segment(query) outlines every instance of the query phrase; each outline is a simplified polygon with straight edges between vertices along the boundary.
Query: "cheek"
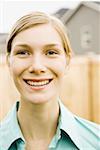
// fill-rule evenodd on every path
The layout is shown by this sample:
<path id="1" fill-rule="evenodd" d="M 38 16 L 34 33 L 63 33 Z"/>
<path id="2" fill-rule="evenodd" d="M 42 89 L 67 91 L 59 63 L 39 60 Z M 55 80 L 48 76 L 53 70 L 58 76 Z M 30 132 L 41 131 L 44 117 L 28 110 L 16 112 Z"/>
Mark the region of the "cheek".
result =
<path id="1" fill-rule="evenodd" d="M 10 68 L 11 72 L 16 73 L 14 74 L 19 74 L 23 72 L 24 70 L 28 68 L 30 62 L 27 60 L 28 61 L 24 60 L 23 60 L 16 58 L 12 58 L 10 61 Z"/>
<path id="2" fill-rule="evenodd" d="M 65 57 L 61 57 L 63 58 L 61 60 L 57 62 L 57 69 L 60 74 L 63 75 L 66 69 L 66 65 L 67 63 Z"/>
<path id="3" fill-rule="evenodd" d="M 52 67 L 54 71 L 54 72 L 57 77 L 62 79 L 65 73 L 66 69 L 66 61 L 63 59 L 59 60 L 61 61 L 55 61 L 55 64 L 54 62 Z"/>
<path id="4" fill-rule="evenodd" d="M 10 64 L 10 73 L 11 73 L 13 77 L 18 75 L 19 74 L 21 70 L 21 66 L 19 65 L 17 64 L 19 63 L 12 62 L 12 64 Z"/>
<path id="5" fill-rule="evenodd" d="M 17 59 L 11 59 L 10 64 L 10 71 L 13 77 L 15 77 L 16 75 L 16 77 L 20 75 L 27 67 L 27 63 L 24 62 Z"/>

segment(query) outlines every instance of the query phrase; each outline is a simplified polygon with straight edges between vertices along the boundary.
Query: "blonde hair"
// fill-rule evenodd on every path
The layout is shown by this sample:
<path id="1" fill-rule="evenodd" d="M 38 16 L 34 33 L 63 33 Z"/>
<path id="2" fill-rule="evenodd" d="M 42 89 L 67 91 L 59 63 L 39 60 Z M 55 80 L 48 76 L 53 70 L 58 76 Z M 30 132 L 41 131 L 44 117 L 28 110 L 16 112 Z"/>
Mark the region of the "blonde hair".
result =
<path id="1" fill-rule="evenodd" d="M 32 27 L 36 25 L 43 24 L 50 24 L 56 29 L 60 36 L 63 42 L 65 51 L 68 57 L 70 58 L 70 57 L 72 53 L 72 52 L 69 40 L 67 35 L 65 26 L 63 24 L 60 20 L 55 17 L 42 12 L 33 12 L 31 13 L 26 15 L 22 17 L 16 22 L 11 31 L 8 37 L 6 47 L 7 45 L 7 53 L 10 54 L 12 45 L 12 42 L 16 35 L 22 31 Z"/>

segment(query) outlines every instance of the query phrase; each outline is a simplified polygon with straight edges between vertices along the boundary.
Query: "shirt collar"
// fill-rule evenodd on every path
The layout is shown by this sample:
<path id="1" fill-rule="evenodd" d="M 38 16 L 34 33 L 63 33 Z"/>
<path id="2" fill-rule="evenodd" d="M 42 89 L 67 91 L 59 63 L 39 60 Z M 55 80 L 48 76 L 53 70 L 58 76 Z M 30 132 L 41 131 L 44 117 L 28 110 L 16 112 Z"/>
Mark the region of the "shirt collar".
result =
<path id="1" fill-rule="evenodd" d="M 61 114 L 61 118 L 60 116 L 61 120 L 61 124 L 60 129 L 64 130 L 67 135 L 69 135 L 69 136 L 75 145 L 80 149 L 82 149 L 82 146 L 80 142 L 80 137 L 77 126 L 76 120 L 73 114 L 63 105 L 61 101 L 59 101 L 60 108 Z"/>
<path id="2" fill-rule="evenodd" d="M 66 137 L 68 135 L 76 146 L 77 148 L 82 150 L 83 148 L 82 149 L 82 144 L 80 142 L 80 136 L 77 128 L 76 121 L 76 120 L 73 114 L 65 107 L 61 101 L 62 100 L 58 100 L 59 102 L 60 110 L 60 114 L 59 118 L 58 123 L 57 131 L 51 142 L 49 146 L 49 148 L 55 148 L 58 142 L 58 141 L 61 137 L 61 130 L 62 130 L 66 133 Z M 67 138 L 66 139 L 67 141 Z"/>
<path id="3" fill-rule="evenodd" d="M 57 144 L 59 139 L 61 138 L 61 132 L 60 128 L 61 124 L 60 115 L 59 117 L 58 124 L 57 128 L 56 133 L 53 138 L 49 146 L 50 149 L 51 147 L 51 149 L 56 147 Z"/>
<path id="4" fill-rule="evenodd" d="M 12 143 L 16 140 L 20 138 L 25 142 L 25 140 L 22 134 L 19 126 L 18 121 L 16 115 L 17 117 L 17 109 L 19 104 L 17 101 L 16 105 L 15 103 L 11 110 L 8 114 L 6 118 L 1 122 L 1 126 L 0 131 L 1 129 L 0 134 L 1 132 L 0 139 L 0 143 L 1 143 L 0 147 L 4 148 L 4 150 L 8 149 Z M 8 137 L 8 138 L 5 137 L 9 136 Z M 6 140 L 6 141 L 4 140 L 5 138 Z"/>

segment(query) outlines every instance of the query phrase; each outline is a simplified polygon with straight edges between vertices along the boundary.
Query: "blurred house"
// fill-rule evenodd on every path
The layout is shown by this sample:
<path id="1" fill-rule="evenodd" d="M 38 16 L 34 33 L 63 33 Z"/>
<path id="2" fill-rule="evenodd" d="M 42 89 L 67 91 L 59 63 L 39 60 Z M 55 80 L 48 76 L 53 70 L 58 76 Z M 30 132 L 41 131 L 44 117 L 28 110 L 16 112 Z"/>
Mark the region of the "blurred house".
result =
<path id="1" fill-rule="evenodd" d="M 90 2 L 81 2 L 75 9 L 71 10 L 67 10 L 62 12 L 64 12 L 63 15 L 61 15 L 62 9 L 54 14 L 56 16 L 61 19 L 64 23 L 66 25 L 68 34 L 71 42 L 72 48 L 76 55 L 77 54 L 85 54 L 91 52 L 98 54 L 100 53 L 100 43 L 99 38 L 100 40 L 100 2 L 92 2 L 88 1 Z"/>

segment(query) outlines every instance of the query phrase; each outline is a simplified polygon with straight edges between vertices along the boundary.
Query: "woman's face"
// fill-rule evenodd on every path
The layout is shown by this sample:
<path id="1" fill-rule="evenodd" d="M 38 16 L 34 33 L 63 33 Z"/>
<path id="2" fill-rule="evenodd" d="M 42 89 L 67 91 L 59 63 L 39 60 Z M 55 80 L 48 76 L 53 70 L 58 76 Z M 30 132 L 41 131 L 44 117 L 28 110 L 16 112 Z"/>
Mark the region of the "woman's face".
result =
<path id="1" fill-rule="evenodd" d="M 33 103 L 37 104 L 38 103 L 43 103 L 50 100 L 55 99 L 58 97 L 63 77 L 65 72 L 67 61 L 66 55 L 63 46 L 62 41 L 57 31 L 51 25 L 47 24 L 42 24 L 44 25 L 38 25 L 34 27 L 25 30 L 19 33 L 14 39 L 12 43 L 12 47 L 10 56 L 9 57 L 9 63 L 10 71 L 13 77 L 15 84 L 21 95 L 22 100 L 26 100 Z"/>

